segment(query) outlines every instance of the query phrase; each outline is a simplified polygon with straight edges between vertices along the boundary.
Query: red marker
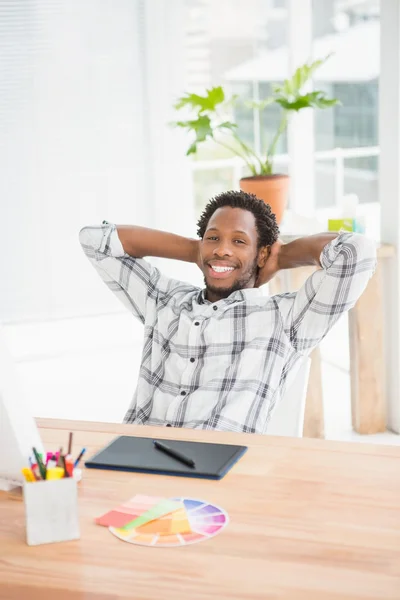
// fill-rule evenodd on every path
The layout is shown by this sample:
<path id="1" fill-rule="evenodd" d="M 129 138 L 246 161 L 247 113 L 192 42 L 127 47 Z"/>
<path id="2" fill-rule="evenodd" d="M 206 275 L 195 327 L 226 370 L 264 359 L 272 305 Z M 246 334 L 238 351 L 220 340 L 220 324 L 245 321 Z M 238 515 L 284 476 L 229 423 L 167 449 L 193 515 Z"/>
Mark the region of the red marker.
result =
<path id="1" fill-rule="evenodd" d="M 73 475 L 74 466 L 74 462 L 71 455 L 67 455 L 65 458 L 66 469 L 69 477 L 72 477 Z"/>

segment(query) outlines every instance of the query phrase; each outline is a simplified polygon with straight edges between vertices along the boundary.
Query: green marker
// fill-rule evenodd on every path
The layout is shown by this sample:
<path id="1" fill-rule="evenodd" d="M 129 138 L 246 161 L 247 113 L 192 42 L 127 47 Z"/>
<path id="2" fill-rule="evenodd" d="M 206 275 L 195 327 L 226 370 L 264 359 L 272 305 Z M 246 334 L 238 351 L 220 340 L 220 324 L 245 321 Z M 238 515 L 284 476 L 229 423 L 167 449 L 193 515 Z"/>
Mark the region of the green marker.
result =
<path id="1" fill-rule="evenodd" d="M 46 480 L 46 468 L 43 463 L 41 458 L 35 447 L 32 448 L 32 449 L 38 466 L 40 474 L 43 480 Z"/>

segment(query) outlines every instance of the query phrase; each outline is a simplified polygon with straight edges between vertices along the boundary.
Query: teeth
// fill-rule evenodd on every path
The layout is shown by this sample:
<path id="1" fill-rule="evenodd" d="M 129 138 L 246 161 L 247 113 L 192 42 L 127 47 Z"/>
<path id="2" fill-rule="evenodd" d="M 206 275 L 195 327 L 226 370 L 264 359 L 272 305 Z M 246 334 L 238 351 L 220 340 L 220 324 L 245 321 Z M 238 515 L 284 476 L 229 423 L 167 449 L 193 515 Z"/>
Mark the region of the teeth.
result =
<path id="1" fill-rule="evenodd" d="M 222 267 L 212 266 L 212 269 L 217 272 L 220 273 L 229 271 L 233 271 L 235 269 L 232 267 Z"/>

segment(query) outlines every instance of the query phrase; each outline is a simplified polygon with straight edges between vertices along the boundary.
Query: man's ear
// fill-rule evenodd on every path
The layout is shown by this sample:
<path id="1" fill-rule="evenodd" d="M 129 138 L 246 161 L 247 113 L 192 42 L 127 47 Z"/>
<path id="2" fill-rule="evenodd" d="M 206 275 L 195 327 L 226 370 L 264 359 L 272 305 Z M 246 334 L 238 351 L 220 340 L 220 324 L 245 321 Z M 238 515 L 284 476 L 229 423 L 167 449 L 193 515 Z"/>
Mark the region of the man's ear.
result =
<path id="1" fill-rule="evenodd" d="M 269 246 L 263 246 L 265 247 L 261 247 L 258 253 L 258 255 L 257 266 L 262 269 L 265 265 L 267 261 L 270 254 L 270 251 L 271 247 Z"/>

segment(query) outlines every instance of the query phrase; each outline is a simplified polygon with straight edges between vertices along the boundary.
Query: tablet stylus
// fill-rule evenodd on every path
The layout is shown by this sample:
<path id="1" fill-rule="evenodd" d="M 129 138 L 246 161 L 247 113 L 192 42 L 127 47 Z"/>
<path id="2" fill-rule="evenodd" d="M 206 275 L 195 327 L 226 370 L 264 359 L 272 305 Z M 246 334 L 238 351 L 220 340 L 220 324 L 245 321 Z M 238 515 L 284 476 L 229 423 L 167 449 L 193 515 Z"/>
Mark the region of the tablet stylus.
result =
<path id="1" fill-rule="evenodd" d="M 191 459 L 170 447 L 154 439 L 153 443 L 155 448 L 165 453 L 179 461 L 190 467 L 195 468 L 195 462 Z"/>

